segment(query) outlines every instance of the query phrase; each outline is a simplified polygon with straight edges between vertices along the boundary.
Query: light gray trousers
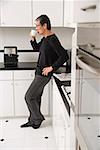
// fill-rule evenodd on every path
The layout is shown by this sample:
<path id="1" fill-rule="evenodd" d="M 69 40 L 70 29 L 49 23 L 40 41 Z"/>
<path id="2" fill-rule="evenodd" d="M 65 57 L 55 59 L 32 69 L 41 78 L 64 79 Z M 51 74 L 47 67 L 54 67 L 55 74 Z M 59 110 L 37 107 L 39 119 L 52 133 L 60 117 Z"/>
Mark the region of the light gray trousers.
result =
<path id="1" fill-rule="evenodd" d="M 31 124 L 36 123 L 34 124 L 38 124 L 45 119 L 42 113 L 41 112 L 40 107 L 41 109 L 41 98 L 43 91 L 44 88 L 46 84 L 50 81 L 50 77 L 43 76 L 39 75 L 36 75 L 33 81 L 30 86 L 25 95 L 25 100 L 30 113 L 30 115 L 28 119 Z"/>

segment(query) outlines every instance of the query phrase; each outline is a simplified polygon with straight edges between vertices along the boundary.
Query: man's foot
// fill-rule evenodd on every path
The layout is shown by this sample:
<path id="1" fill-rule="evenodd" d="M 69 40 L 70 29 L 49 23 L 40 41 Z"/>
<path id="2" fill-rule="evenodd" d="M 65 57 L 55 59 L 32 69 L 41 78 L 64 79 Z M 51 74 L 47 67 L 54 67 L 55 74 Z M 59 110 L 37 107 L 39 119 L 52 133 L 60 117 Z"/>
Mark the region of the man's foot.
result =
<path id="1" fill-rule="evenodd" d="M 32 124 L 32 126 L 34 129 L 38 129 L 41 125 L 42 121 L 38 124 Z"/>
<path id="2" fill-rule="evenodd" d="M 22 128 L 27 127 L 31 127 L 33 126 L 29 123 L 31 122 L 28 122 L 20 126 Z"/>

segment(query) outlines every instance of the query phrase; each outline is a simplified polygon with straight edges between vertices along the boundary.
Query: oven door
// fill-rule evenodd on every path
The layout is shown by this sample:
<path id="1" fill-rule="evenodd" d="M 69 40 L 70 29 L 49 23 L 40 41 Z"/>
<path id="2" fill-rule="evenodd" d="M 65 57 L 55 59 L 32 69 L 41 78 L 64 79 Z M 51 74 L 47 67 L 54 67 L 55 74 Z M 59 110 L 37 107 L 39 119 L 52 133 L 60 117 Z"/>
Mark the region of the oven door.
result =
<path id="1" fill-rule="evenodd" d="M 74 95 L 76 95 L 76 105 L 77 103 L 76 110 L 76 119 L 77 125 L 79 129 L 83 136 L 89 150 L 99 150 L 100 148 L 99 135 L 100 137 L 100 62 L 99 58 L 94 57 L 86 53 L 81 53 L 79 52 L 76 58 L 77 67 L 77 71 L 75 72 L 78 72 L 76 78 L 76 86 L 77 90 L 75 91 L 78 92 Z"/>

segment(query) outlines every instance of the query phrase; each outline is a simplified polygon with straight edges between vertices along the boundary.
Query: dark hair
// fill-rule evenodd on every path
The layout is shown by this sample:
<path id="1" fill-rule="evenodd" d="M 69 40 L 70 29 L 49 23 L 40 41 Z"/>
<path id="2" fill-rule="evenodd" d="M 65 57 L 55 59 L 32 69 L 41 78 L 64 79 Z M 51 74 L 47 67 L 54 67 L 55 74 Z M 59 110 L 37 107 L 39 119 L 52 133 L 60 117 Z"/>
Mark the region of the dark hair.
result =
<path id="1" fill-rule="evenodd" d="M 41 15 L 35 19 L 37 20 L 35 21 L 39 20 L 41 25 L 43 26 L 46 22 L 47 25 L 47 29 L 50 30 L 51 30 L 51 25 L 49 17 L 46 15 Z"/>

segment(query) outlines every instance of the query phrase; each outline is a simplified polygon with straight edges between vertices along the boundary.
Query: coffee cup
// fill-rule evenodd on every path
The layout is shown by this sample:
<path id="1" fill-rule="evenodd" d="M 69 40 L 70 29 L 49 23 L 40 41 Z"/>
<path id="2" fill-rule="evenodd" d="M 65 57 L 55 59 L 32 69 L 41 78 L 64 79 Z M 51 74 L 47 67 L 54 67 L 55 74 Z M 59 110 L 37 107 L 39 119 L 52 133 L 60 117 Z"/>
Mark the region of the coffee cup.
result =
<path id="1" fill-rule="evenodd" d="M 31 36 L 35 37 L 37 32 L 37 31 L 32 29 L 30 33 L 31 35 Z"/>

